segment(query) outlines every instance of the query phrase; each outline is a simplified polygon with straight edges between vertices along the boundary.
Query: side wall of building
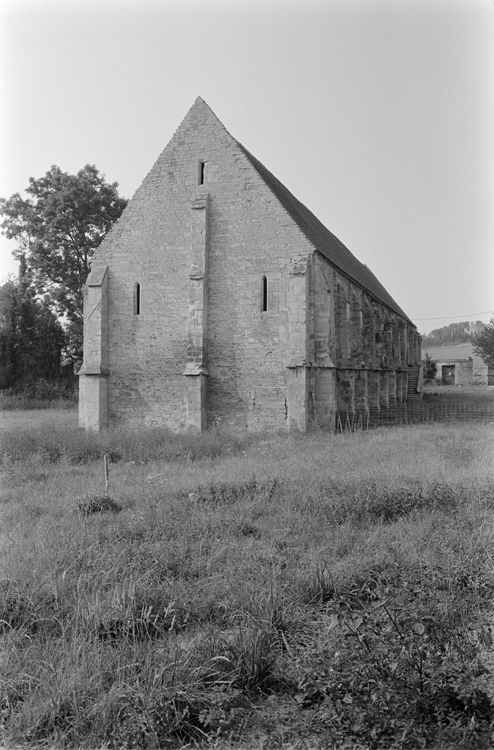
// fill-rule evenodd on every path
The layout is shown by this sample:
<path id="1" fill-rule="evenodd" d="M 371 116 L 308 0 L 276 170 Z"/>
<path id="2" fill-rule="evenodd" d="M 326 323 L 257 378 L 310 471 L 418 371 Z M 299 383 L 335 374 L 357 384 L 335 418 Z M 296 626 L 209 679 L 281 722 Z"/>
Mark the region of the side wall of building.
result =
<path id="1" fill-rule="evenodd" d="M 325 258 L 316 255 L 313 263 L 314 331 L 310 338 L 313 343 L 313 354 L 311 358 L 314 368 L 315 420 L 323 423 L 330 419 L 335 410 L 353 412 L 384 408 L 407 399 L 407 380 L 409 367 L 421 363 L 420 338 L 414 326 L 396 313 L 377 301 L 327 262 Z M 327 383 L 332 380 L 334 384 L 332 396 L 328 399 Z"/>

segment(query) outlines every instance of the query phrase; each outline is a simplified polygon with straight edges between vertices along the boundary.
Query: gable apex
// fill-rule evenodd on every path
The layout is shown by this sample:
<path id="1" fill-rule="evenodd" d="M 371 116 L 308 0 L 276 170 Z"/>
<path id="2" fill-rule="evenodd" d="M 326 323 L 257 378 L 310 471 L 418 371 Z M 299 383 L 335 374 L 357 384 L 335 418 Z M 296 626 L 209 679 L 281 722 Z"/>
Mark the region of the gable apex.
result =
<path id="1" fill-rule="evenodd" d="M 170 146 L 178 139 L 180 139 L 186 130 L 192 128 L 192 131 L 199 132 L 206 125 L 212 125 L 220 128 L 232 141 L 236 141 L 227 130 L 215 113 L 203 98 L 198 96 L 182 120 L 165 150 Z"/>
<path id="2" fill-rule="evenodd" d="M 279 202 L 302 233 L 309 241 L 318 253 L 322 255 L 336 268 L 366 291 L 375 299 L 384 304 L 390 309 L 414 325 L 409 318 L 370 269 L 361 261 L 303 204 L 253 155 L 230 133 L 202 97 L 198 96 L 185 118 L 177 133 L 179 133 L 183 125 L 195 116 L 210 117 L 216 122 L 238 148 L 240 152 L 268 188 L 275 199 Z"/>
<path id="3" fill-rule="evenodd" d="M 210 106 L 207 103 L 201 96 L 198 96 L 195 100 L 192 106 L 189 111 L 193 110 L 197 108 L 204 108 L 206 109 L 214 115 L 214 113 Z"/>
<path id="4" fill-rule="evenodd" d="M 200 96 L 198 96 L 184 118 L 185 121 L 192 115 L 201 111 L 210 115 L 216 120 L 222 124 L 218 117 L 204 99 Z"/>

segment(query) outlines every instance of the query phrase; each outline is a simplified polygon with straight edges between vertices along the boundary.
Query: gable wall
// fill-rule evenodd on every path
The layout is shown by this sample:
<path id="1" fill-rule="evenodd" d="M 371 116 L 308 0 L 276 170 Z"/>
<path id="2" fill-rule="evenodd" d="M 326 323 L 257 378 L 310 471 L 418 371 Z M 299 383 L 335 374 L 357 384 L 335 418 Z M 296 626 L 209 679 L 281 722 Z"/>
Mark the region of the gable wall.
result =
<path id="1" fill-rule="evenodd" d="M 207 316 L 208 415 L 209 425 L 217 423 L 240 428 L 282 428 L 286 423 L 286 371 L 289 330 L 289 272 L 292 256 L 311 256 L 312 248 L 260 178 L 226 130 L 206 106 L 193 108 L 135 195 L 114 230 L 103 243 L 93 261 L 93 272 L 108 265 L 108 411 L 110 424 L 118 422 L 153 425 L 166 424 L 176 430 L 186 426 L 186 405 L 183 373 L 187 365 L 187 324 L 189 313 L 189 276 L 191 260 L 191 203 L 198 194 L 209 193 L 208 311 Z M 269 312 L 260 313 L 261 275 L 268 276 Z M 133 315 L 133 291 L 136 281 L 141 285 L 141 314 Z M 205 160 L 205 184 L 198 187 L 198 161 Z"/>

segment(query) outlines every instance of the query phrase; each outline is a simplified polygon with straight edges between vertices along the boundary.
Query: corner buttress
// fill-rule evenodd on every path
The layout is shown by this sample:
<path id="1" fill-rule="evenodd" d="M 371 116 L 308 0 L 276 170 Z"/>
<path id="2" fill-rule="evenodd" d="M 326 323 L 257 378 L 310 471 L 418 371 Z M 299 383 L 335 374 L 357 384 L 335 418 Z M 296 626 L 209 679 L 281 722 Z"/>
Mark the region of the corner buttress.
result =
<path id="1" fill-rule="evenodd" d="M 106 427 L 108 423 L 107 378 L 109 373 L 108 366 L 108 347 L 107 343 L 108 325 L 108 271 L 106 266 L 98 271 L 92 271 L 88 278 L 84 293 L 84 355 L 83 364 L 79 372 L 79 426 L 96 431 Z"/>
<path id="2" fill-rule="evenodd" d="M 304 255 L 297 255 L 292 258 L 289 269 L 288 296 L 287 300 L 289 325 L 288 342 L 287 387 L 287 416 L 289 429 L 307 430 L 309 418 L 310 367 L 309 356 L 309 306 L 311 257 Z"/>

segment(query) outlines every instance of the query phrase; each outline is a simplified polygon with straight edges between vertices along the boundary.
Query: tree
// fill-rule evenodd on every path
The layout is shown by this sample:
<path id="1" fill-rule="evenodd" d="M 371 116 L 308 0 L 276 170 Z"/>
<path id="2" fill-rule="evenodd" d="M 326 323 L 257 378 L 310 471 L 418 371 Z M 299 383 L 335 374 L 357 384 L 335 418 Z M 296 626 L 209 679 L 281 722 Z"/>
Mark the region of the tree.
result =
<path id="1" fill-rule="evenodd" d="M 424 362 L 424 380 L 434 380 L 436 376 L 437 372 L 437 363 L 434 361 L 429 353 L 426 352 Z"/>
<path id="2" fill-rule="evenodd" d="M 473 351 L 482 358 L 483 362 L 489 366 L 494 367 L 494 317 L 490 319 L 489 324 L 486 324 L 482 332 L 476 336 L 473 342 Z"/>
<path id="3" fill-rule="evenodd" d="M 52 166 L 45 176 L 38 179 L 30 178 L 25 199 L 18 192 L 7 199 L 0 199 L 0 215 L 4 217 L 1 227 L 5 236 L 18 242 L 13 254 L 17 258 L 24 257 L 31 275 L 32 285 L 36 294 L 43 297 L 46 305 L 59 316 L 63 316 L 67 326 L 69 350 L 75 362 L 80 361 L 82 353 L 82 327 L 83 289 L 90 270 L 90 261 L 95 250 L 127 205 L 127 200 L 118 196 L 117 183 L 108 184 L 95 166 L 87 165 L 75 175 L 69 175 L 56 166 Z"/>
<path id="4" fill-rule="evenodd" d="M 19 278 L 9 280 L 0 287 L 0 389 L 12 388 L 18 391 L 33 391 L 40 381 L 54 382 L 60 380 L 62 351 L 64 344 L 64 332 L 56 315 L 41 301 L 35 299 L 24 257 L 21 259 Z"/>

